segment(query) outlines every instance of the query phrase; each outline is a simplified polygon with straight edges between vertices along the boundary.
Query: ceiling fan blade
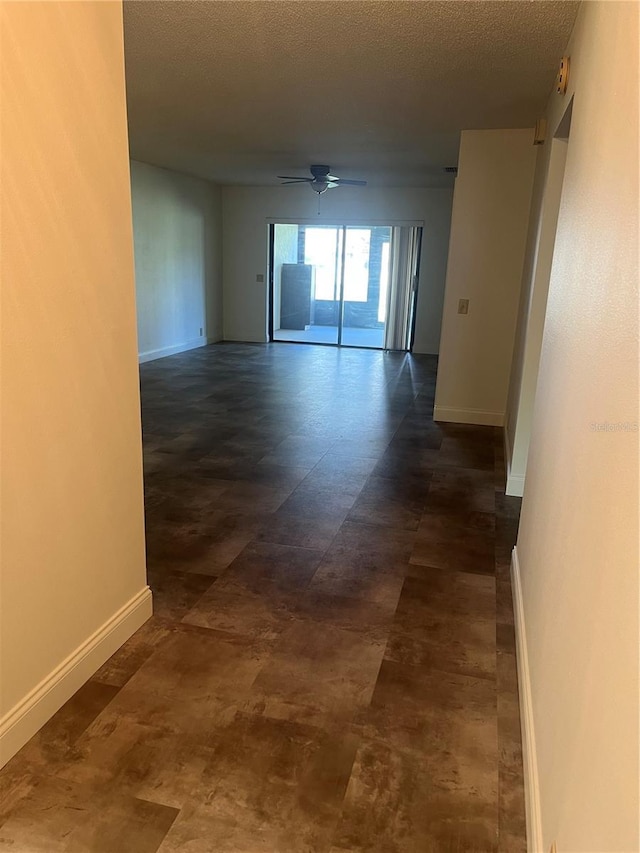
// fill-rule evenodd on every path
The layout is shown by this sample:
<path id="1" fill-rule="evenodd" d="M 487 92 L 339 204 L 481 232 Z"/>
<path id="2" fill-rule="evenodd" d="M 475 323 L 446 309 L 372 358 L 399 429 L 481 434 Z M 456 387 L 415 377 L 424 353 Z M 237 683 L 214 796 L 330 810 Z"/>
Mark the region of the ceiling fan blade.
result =
<path id="1" fill-rule="evenodd" d="M 337 185 L 365 186 L 367 183 L 366 181 L 358 180 L 352 180 L 337 178 L 335 181 Z"/>
<path id="2" fill-rule="evenodd" d="M 313 182 L 314 178 L 302 177 L 286 176 L 278 175 L 277 178 L 289 181 L 308 182 Z"/>

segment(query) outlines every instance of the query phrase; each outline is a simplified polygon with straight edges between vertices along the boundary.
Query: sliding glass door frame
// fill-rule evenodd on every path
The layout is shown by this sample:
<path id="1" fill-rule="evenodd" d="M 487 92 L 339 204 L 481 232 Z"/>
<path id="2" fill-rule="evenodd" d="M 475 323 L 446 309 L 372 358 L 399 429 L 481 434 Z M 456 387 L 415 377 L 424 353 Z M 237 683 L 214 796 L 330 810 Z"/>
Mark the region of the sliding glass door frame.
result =
<path id="1" fill-rule="evenodd" d="M 314 225 L 322 227 L 334 228 L 343 235 L 339 242 L 340 261 L 336 250 L 336 274 L 339 265 L 341 277 L 335 276 L 335 285 L 339 290 L 337 325 L 337 342 L 322 341 L 312 342 L 317 346 L 327 346 L 351 348 L 362 348 L 355 344 L 343 343 L 345 300 L 346 234 L 348 228 L 367 228 L 407 226 L 417 228 L 419 233 L 417 261 L 411 300 L 409 323 L 410 329 L 407 352 L 411 352 L 414 344 L 416 321 L 416 310 L 418 294 L 418 285 L 422 250 L 423 222 L 417 221 L 345 220 L 338 224 L 334 221 L 317 220 L 308 218 L 293 219 L 281 218 L 267 220 L 268 234 L 268 338 L 269 342 L 288 343 L 305 343 L 305 341 L 291 341 L 276 339 L 274 335 L 274 310 L 275 288 L 274 276 L 275 258 L 275 225 L 295 225 L 309 227 Z M 386 347 L 365 347 L 385 351 Z"/>
<path id="2" fill-rule="evenodd" d="M 336 345 L 340 347 L 342 343 L 344 316 L 345 290 L 344 286 L 345 274 L 346 246 L 346 225 L 336 226 L 342 232 L 340 270 L 339 295 L 338 320 L 338 340 Z"/>
<path id="3" fill-rule="evenodd" d="M 268 228 L 268 269 L 267 273 L 268 279 L 268 341 L 274 342 L 274 296 L 275 292 L 274 283 L 274 266 L 275 262 L 274 258 L 275 240 L 275 223 L 269 223 Z"/>
<path id="4" fill-rule="evenodd" d="M 423 226 L 419 226 L 419 232 L 418 247 L 415 276 L 414 277 L 414 284 L 412 290 L 410 325 L 410 330 L 408 348 L 408 352 L 413 352 L 415 338 L 417 311 L 417 305 L 422 253 Z"/>

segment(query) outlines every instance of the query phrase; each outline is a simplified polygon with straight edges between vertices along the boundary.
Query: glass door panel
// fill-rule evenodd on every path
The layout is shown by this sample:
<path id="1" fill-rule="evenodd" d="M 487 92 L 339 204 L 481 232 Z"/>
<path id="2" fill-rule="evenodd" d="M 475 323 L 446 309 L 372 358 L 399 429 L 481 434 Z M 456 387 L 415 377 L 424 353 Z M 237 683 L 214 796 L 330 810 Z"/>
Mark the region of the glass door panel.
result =
<path id="1" fill-rule="evenodd" d="M 273 228 L 271 260 L 273 340 L 373 348 L 407 348 L 398 331 L 388 343 L 386 331 L 397 331 L 405 320 L 410 323 L 408 293 L 409 258 L 401 264 L 398 259 L 403 252 L 398 235 L 408 229 L 388 226 L 297 224 L 275 224 Z"/>
<path id="2" fill-rule="evenodd" d="M 347 226 L 345 231 L 344 297 L 341 341 L 343 345 L 372 348 L 383 348 L 386 313 L 386 303 L 389 275 L 389 248 L 391 228 L 387 226 Z"/>
<path id="3" fill-rule="evenodd" d="M 339 335 L 342 229 L 337 226 L 311 226 L 275 224 L 272 258 L 273 292 L 273 340 L 333 344 L 339 343 Z"/>

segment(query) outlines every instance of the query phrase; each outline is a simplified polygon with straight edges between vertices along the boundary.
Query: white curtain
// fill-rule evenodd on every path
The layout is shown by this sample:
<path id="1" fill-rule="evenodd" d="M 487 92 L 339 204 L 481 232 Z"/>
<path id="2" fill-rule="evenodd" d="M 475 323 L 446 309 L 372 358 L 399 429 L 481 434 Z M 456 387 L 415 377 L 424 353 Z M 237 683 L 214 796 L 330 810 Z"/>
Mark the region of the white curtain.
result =
<path id="1" fill-rule="evenodd" d="M 409 348 L 411 329 L 411 320 L 413 301 L 413 295 L 416 284 L 421 228 L 411 226 L 400 226 L 391 228 L 389 284 L 387 296 L 387 308 L 384 345 L 384 349 L 405 351 Z"/>

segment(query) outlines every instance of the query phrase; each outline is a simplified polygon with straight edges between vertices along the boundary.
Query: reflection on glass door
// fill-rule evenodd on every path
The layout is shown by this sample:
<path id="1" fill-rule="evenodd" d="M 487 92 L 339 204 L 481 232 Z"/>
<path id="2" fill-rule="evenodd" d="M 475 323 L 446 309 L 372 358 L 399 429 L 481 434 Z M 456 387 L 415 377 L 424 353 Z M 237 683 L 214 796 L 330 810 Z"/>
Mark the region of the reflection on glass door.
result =
<path id="1" fill-rule="evenodd" d="M 391 283 L 394 261 L 393 234 L 401 229 L 384 226 L 367 226 L 275 224 L 272 228 L 271 254 L 272 340 L 330 344 L 381 349 L 386 346 L 385 330 L 392 291 Z"/>
<path id="2" fill-rule="evenodd" d="M 386 316 L 386 294 L 381 286 L 381 278 L 388 280 L 390 227 L 350 227 L 345 228 L 344 299 L 342 318 L 342 343 L 346 345 L 382 348 L 384 344 L 384 335 Z M 382 249 L 387 246 L 386 253 Z M 386 269 L 384 260 L 386 254 Z"/>

